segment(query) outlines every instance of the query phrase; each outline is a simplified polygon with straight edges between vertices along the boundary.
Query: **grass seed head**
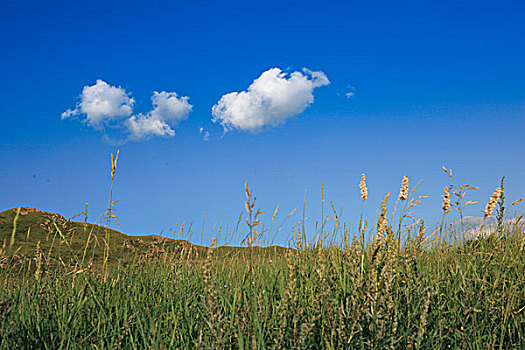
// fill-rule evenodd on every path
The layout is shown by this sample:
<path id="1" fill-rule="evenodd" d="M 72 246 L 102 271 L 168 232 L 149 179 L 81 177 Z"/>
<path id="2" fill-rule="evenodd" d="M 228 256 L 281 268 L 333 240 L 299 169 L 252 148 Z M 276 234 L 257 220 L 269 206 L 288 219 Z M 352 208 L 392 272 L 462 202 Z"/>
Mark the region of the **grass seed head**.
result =
<path id="1" fill-rule="evenodd" d="M 388 220 L 389 219 L 385 217 L 378 226 L 378 235 L 381 236 L 383 235 L 387 228 Z"/>
<path id="2" fill-rule="evenodd" d="M 377 230 L 379 234 L 381 230 L 383 234 L 386 227 L 386 219 L 387 221 L 386 214 L 387 213 L 386 202 L 390 196 L 390 192 L 388 192 L 383 199 L 381 203 L 381 212 L 379 216 L 378 217 Z"/>
<path id="3" fill-rule="evenodd" d="M 446 213 L 449 211 L 450 207 L 450 192 L 448 187 L 444 187 L 444 195 L 442 195 L 443 199 L 443 203 L 442 208 L 445 213 Z"/>
<path id="4" fill-rule="evenodd" d="M 408 196 L 409 181 L 407 175 L 404 175 L 399 195 L 399 199 L 402 200 L 406 200 Z"/>
<path id="5" fill-rule="evenodd" d="M 361 174 L 361 180 L 359 185 L 361 192 L 361 198 L 363 201 L 367 199 L 368 195 L 368 193 L 365 180 L 365 174 Z"/>
<path id="6" fill-rule="evenodd" d="M 494 192 L 486 206 L 484 213 L 484 218 L 491 216 L 496 204 L 498 199 L 500 196 L 502 192 L 502 190 L 501 188 L 497 188 Z"/>

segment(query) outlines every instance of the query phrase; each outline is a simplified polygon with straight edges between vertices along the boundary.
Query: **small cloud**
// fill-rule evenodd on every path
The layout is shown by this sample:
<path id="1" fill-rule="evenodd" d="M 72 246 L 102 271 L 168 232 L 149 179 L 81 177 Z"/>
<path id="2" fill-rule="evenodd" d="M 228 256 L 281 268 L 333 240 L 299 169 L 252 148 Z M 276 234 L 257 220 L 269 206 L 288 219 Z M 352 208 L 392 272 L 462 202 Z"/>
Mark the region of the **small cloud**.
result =
<path id="1" fill-rule="evenodd" d="M 151 99 L 152 99 L 152 104 L 154 108 L 150 113 L 150 118 L 157 120 L 165 120 L 172 123 L 186 119 L 192 110 L 192 105 L 188 103 L 189 97 L 183 96 L 179 98 L 175 92 L 167 92 L 164 91 L 160 92 L 155 92 Z"/>
<path id="2" fill-rule="evenodd" d="M 259 78 L 255 79 L 246 91 L 227 93 L 212 107 L 213 122 L 221 124 L 225 131 L 235 129 L 250 131 L 259 131 L 266 126 L 277 126 L 283 124 L 287 119 L 304 111 L 314 100 L 313 89 L 330 84 L 326 75 L 320 71 L 314 71 L 304 68 L 303 73 L 296 71 L 289 74 L 283 72 L 278 68 L 271 68 L 261 74 Z"/>
<path id="3" fill-rule="evenodd" d="M 209 137 L 210 135 L 208 131 L 207 131 L 202 127 L 200 127 L 199 130 L 200 134 L 204 135 L 203 136 L 203 140 L 205 141 L 209 141 Z"/>
<path id="4" fill-rule="evenodd" d="M 173 128 L 182 120 L 187 118 L 192 109 L 192 105 L 188 103 L 189 98 L 184 96 L 180 97 L 174 92 L 155 92 L 151 98 L 153 109 L 145 115 L 141 113 L 134 115 L 133 111 L 135 102 L 123 88 L 109 85 L 109 84 L 99 79 L 95 85 L 84 87 L 78 103 L 74 109 L 69 109 L 62 114 L 62 120 L 74 116 L 84 116 L 83 121 L 92 127 L 105 132 L 107 126 L 117 127 L 124 130 L 127 135 L 126 140 L 138 140 L 147 139 L 153 136 L 159 136 L 170 137 L 175 135 Z"/>
<path id="5" fill-rule="evenodd" d="M 480 238 L 485 238 L 496 232 L 497 228 L 497 220 L 493 217 L 488 217 L 484 220 L 483 217 L 475 216 L 467 216 L 463 218 L 464 229 L 463 238 L 467 240 L 479 239 Z M 503 225 L 506 230 L 512 230 L 516 229 L 520 231 L 524 231 L 525 227 L 525 220 L 520 217 L 516 218 L 508 218 L 503 221 Z M 460 228 L 461 222 L 455 222 L 454 224 Z"/>
<path id="6" fill-rule="evenodd" d="M 174 130 L 167 124 L 163 121 L 151 118 L 151 116 L 139 114 L 138 116 L 132 116 L 125 122 L 130 132 L 130 137 L 136 140 L 145 139 L 154 135 L 159 136 L 174 136 L 175 134 Z"/>
<path id="7" fill-rule="evenodd" d="M 192 109 L 192 105 L 188 103 L 188 97 L 177 97 L 176 92 L 163 92 L 155 92 L 151 99 L 152 100 L 153 110 L 145 115 L 141 114 L 129 118 L 126 122 L 130 134 L 130 138 L 135 140 L 144 139 L 154 136 L 161 136 L 170 137 L 175 135 L 175 131 L 170 127 L 176 125 L 178 122 L 187 118 Z"/>
<path id="8" fill-rule="evenodd" d="M 349 99 L 353 98 L 355 95 L 355 87 L 351 86 L 352 85 L 347 85 L 346 88 L 347 92 L 344 93 L 344 96 Z"/>
<path id="9" fill-rule="evenodd" d="M 469 225 L 480 225 L 483 221 L 483 217 L 475 216 L 465 216 L 463 219 L 463 223 Z M 492 217 L 488 217 L 484 220 L 488 223 L 492 223 L 494 222 L 494 218 Z"/>

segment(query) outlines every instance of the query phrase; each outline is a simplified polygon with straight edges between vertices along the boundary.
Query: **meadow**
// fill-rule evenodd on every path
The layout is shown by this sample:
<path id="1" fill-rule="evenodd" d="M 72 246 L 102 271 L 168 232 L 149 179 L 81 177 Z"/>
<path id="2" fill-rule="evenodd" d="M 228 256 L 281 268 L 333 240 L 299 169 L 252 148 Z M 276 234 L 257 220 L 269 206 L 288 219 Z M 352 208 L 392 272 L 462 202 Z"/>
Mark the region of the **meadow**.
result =
<path id="1" fill-rule="evenodd" d="M 370 219 L 362 217 L 354 227 L 342 223 L 334 207 L 314 237 L 305 239 L 304 219 L 291 227 L 290 247 L 266 246 L 267 238 L 272 232 L 272 223 L 266 224 L 247 184 L 244 220 L 237 223 L 245 228 L 241 247 L 218 247 L 214 238 L 210 247 L 197 246 L 185 241 L 154 236 L 130 237 L 101 225 L 66 220 L 59 215 L 21 208 L 0 213 L 0 229 L 3 245 L 0 254 L 0 349 L 267 349 L 342 349 L 498 349 L 525 348 L 525 236 L 522 217 L 506 218 L 506 212 L 520 202 L 506 203 L 502 182 L 488 202 L 481 222 L 474 225 L 461 222 L 450 224 L 446 217 L 460 215 L 470 203 L 464 198 L 472 186 L 448 186 L 443 190 L 442 223 L 437 227 L 428 227 L 423 220 L 413 217 L 413 208 L 421 203 L 405 177 L 398 195 L 387 194 L 379 205 L 378 216 Z M 367 202 L 368 195 L 364 175 L 360 184 L 363 206 L 376 204 Z M 116 221 L 110 196 L 109 208 L 103 219 Z"/>

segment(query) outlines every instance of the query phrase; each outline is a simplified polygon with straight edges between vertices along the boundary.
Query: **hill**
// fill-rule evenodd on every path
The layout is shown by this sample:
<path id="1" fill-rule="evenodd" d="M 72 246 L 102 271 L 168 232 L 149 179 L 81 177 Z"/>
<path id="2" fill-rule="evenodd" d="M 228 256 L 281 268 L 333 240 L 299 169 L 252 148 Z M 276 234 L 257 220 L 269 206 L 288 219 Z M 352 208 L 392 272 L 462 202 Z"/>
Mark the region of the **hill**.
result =
<path id="1" fill-rule="evenodd" d="M 85 252 L 87 259 L 100 260 L 104 255 L 106 233 L 109 238 L 110 260 L 114 261 L 134 257 L 144 258 L 157 253 L 163 253 L 193 249 L 195 252 L 204 251 L 204 247 L 197 246 L 183 240 L 170 239 L 155 235 L 143 236 L 130 236 L 115 230 L 92 224 L 67 220 L 60 214 L 43 211 L 33 208 L 22 207 L 17 218 L 13 246 L 10 246 L 15 220 L 18 208 L 9 209 L 0 213 L 0 245 L 9 255 L 34 256 L 37 252 L 37 247 L 46 254 L 58 256 L 65 261 L 69 259 L 82 258 Z"/>
<path id="2" fill-rule="evenodd" d="M 98 225 L 68 220 L 59 214 L 21 206 L 18 218 L 16 218 L 18 208 L 9 209 L 0 213 L 0 250 L 4 251 L 7 256 L 33 257 L 40 252 L 47 256 L 60 258 L 64 262 L 79 260 L 84 256 L 96 263 L 102 261 L 104 254 L 106 233 L 109 238 L 110 255 L 108 260 L 115 262 L 137 259 L 147 259 L 161 256 L 165 254 L 177 254 L 186 257 L 194 257 L 205 256 L 207 248 L 192 244 L 188 241 L 167 238 L 156 235 L 140 236 L 131 236 L 115 230 Z M 259 256 L 282 254 L 286 249 L 281 247 L 253 248 L 224 246 L 216 249 L 217 254 L 222 256 L 243 255 L 255 252 Z M 15 218 L 16 222 L 13 246 L 10 246 Z"/>

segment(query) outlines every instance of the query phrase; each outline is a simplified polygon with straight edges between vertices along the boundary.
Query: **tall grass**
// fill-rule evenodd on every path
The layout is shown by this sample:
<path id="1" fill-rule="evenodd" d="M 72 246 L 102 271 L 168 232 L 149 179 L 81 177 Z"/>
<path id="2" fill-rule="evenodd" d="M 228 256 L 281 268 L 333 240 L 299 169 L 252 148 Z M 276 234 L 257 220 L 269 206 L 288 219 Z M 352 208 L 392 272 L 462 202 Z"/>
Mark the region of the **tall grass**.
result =
<path id="1" fill-rule="evenodd" d="M 181 349 L 262 348 L 302 349 L 313 348 L 406 349 L 433 348 L 492 349 L 525 348 L 525 234 L 519 218 L 513 222 L 502 219 L 493 227 L 483 221 L 485 235 L 469 236 L 473 231 L 445 224 L 431 231 L 421 219 L 403 223 L 419 200 L 408 189 L 408 179 L 404 179 L 399 198 L 403 205 L 397 222 L 388 219 L 387 195 L 382 202 L 377 222 L 369 224 L 363 217 L 355 233 L 348 226 L 335 225 L 334 230 L 344 229 L 343 242 L 335 241 L 336 235 L 320 235 L 316 241 L 306 241 L 302 222 L 292 228 L 294 249 L 260 248 L 255 245 L 266 232 L 262 220 L 262 211 L 255 209 L 255 200 L 247 185 L 245 189 L 248 233 L 245 240 L 251 248 L 224 251 L 211 245 L 204 253 L 193 246 L 178 250 L 157 249 L 145 259 L 133 258 L 109 268 L 105 254 L 101 268 L 64 263 L 45 269 L 41 268 L 44 253 L 40 250 L 33 260 L 2 266 L 0 279 L 0 349 L 42 348 L 147 349 Z M 444 217 L 455 206 L 445 196 Z M 367 198 L 363 175 L 361 187 L 363 206 Z M 491 198 L 489 203 L 495 203 L 499 198 Z M 504 212 L 501 200 L 499 214 Z"/>

